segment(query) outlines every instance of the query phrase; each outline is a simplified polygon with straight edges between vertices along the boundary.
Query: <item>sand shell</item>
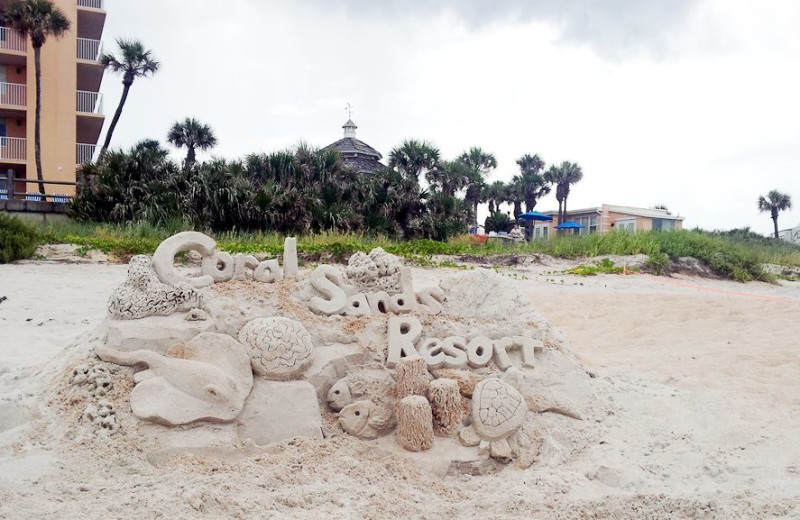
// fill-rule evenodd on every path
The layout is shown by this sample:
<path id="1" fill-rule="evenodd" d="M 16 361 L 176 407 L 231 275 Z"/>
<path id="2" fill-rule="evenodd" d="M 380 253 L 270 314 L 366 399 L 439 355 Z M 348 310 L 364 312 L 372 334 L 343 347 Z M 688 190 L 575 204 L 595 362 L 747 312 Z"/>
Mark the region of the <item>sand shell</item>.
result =
<path id="1" fill-rule="evenodd" d="M 299 322 L 284 317 L 269 317 L 256 319 L 246 323 L 239 333 L 239 340 L 248 348 L 254 372 L 268 379 L 279 380 L 290 379 L 302 373 L 310 363 L 313 346 L 311 335 Z"/>
<path id="2" fill-rule="evenodd" d="M 491 378 L 482 381 L 476 385 L 473 395 L 472 408 L 473 426 L 480 439 L 487 441 L 496 441 L 506 438 L 517 430 L 524 422 L 527 411 L 527 405 L 521 394 L 510 385 L 496 378 Z"/>

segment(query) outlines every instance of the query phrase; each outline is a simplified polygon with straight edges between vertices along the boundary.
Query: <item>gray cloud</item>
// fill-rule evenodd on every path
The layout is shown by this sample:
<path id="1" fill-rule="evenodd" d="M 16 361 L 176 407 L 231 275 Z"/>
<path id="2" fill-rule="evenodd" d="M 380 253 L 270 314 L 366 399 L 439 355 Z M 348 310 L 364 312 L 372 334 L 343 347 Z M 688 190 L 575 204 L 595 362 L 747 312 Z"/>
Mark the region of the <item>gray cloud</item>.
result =
<path id="1" fill-rule="evenodd" d="M 448 13 L 455 16 L 470 28 L 478 30 L 495 24 L 537 22 L 553 24 L 559 28 L 562 42 L 580 45 L 587 45 L 604 58 L 620 59 L 644 52 L 658 58 L 672 51 L 681 30 L 702 0 L 492 0 L 343 0 L 303 0 L 305 3 L 345 12 L 348 16 L 417 19 Z"/>

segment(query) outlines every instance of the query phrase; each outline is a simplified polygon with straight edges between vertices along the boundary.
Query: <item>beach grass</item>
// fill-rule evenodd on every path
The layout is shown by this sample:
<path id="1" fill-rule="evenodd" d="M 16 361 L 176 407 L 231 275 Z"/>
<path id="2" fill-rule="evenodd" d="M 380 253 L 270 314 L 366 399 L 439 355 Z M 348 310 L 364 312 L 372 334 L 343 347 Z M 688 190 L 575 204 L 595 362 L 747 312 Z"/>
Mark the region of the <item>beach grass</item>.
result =
<path id="1" fill-rule="evenodd" d="M 397 241 L 385 237 L 331 232 L 298 236 L 298 253 L 307 260 L 343 261 L 356 251 L 368 252 L 376 246 L 396 255 L 424 262 L 438 255 L 468 255 L 482 257 L 499 254 L 545 254 L 561 258 L 581 258 L 608 255 L 647 255 L 650 270 L 656 272 L 667 270 L 671 258 L 691 257 L 701 260 L 719 275 L 742 281 L 758 280 L 774 281 L 774 276 L 764 269 L 765 264 L 774 264 L 791 268 L 800 267 L 800 247 L 786 242 L 751 235 L 740 236 L 722 232 L 709 232 L 696 229 L 678 231 L 598 234 L 561 236 L 529 243 L 478 243 L 470 235 L 462 235 L 445 242 L 426 240 Z M 110 253 L 122 259 L 135 254 L 152 254 L 160 242 L 175 233 L 189 229 L 179 221 L 160 228 L 144 223 L 134 223 L 123 225 L 67 222 L 40 226 L 41 241 L 47 243 L 69 243 Z M 234 253 L 259 253 L 273 256 L 282 253 L 284 236 L 271 232 L 251 232 L 229 231 L 221 233 L 205 232 L 216 239 L 221 249 Z"/>

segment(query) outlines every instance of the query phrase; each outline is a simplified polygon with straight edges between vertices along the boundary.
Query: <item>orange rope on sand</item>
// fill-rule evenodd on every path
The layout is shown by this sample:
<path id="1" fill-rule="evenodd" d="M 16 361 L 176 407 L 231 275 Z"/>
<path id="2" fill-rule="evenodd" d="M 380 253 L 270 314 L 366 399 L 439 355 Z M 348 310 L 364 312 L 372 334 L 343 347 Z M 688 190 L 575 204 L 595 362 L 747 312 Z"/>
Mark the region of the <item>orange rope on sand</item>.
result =
<path id="1" fill-rule="evenodd" d="M 739 296 L 762 300 L 787 303 L 791 301 L 790 299 L 780 296 L 762 295 L 750 293 L 713 288 L 691 283 L 681 282 L 665 279 L 658 277 L 657 279 L 663 283 L 676 286 L 698 289 L 706 291 L 735 296 Z"/>

